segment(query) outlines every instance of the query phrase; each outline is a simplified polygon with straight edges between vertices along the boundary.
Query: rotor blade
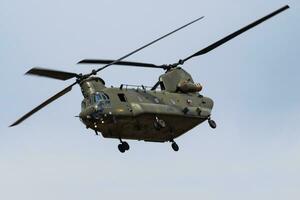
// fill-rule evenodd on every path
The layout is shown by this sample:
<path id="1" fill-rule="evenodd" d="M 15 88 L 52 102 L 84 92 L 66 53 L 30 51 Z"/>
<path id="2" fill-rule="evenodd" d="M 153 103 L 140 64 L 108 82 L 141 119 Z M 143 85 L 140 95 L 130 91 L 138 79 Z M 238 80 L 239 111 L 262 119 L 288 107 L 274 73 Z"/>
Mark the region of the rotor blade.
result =
<path id="1" fill-rule="evenodd" d="M 181 27 L 180 27 L 173 31 L 153 41 L 133 51 L 110 63 L 102 67 L 97 69 L 98 70 L 94 70 L 87 76 L 95 75 L 100 71 L 112 65 L 117 63 L 130 56 L 151 45 L 168 36 L 188 26 L 204 18 L 203 16 L 199 18 L 190 22 Z"/>
<path id="2" fill-rule="evenodd" d="M 50 69 L 40 68 L 33 68 L 24 74 L 29 75 L 34 75 L 46 77 L 51 78 L 62 80 L 67 80 L 71 78 L 77 77 L 78 79 L 79 75 L 78 74 L 70 72 L 59 71 Z"/>
<path id="3" fill-rule="evenodd" d="M 157 65 L 149 63 L 134 62 L 128 61 L 120 61 L 114 64 L 117 65 L 124 65 L 128 66 L 143 67 L 156 68 L 160 68 L 165 69 L 165 66 L 163 65 Z M 116 60 L 104 59 L 84 59 L 77 63 L 80 64 L 109 64 L 115 61 Z"/>
<path id="4" fill-rule="evenodd" d="M 26 119 L 38 111 L 52 102 L 62 96 L 71 91 L 73 86 L 77 83 L 76 82 L 74 83 L 61 91 L 45 101 L 43 103 L 36 107 L 32 110 L 23 116 L 15 122 L 14 123 L 9 126 L 12 127 L 19 124 Z"/>
<path id="5" fill-rule="evenodd" d="M 231 34 L 216 42 L 203 49 L 188 57 L 182 60 L 180 64 L 183 63 L 193 57 L 194 57 L 205 54 L 218 47 L 232 39 L 243 33 L 256 26 L 265 21 L 282 12 L 289 8 L 289 6 L 287 5 L 277 10 L 262 18 L 252 23 L 237 31 Z"/>

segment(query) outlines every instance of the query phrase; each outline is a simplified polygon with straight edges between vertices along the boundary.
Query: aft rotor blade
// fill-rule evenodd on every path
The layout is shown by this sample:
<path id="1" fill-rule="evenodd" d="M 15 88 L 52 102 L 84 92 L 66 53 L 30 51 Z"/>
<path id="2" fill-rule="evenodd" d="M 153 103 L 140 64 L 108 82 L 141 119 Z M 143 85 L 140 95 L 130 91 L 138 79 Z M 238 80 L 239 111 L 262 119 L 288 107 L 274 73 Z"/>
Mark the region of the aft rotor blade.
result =
<path id="1" fill-rule="evenodd" d="M 181 64 L 193 57 L 194 57 L 205 54 L 222 45 L 232 39 L 243 33 L 256 26 L 267 20 L 280 13 L 284 11 L 290 7 L 287 5 L 277 10 L 262 18 L 252 23 L 237 31 L 231 34 L 216 42 L 203 49 L 192 55 L 180 61 L 182 62 L 178 63 Z"/>
<path id="2" fill-rule="evenodd" d="M 76 83 L 76 82 L 74 83 L 61 91 L 45 101 L 43 103 L 36 107 L 32 110 L 23 116 L 15 122 L 14 123 L 9 126 L 12 127 L 19 124 L 41 109 L 49 104 L 55 100 L 59 98 L 72 90 L 72 88 Z"/>
<path id="3" fill-rule="evenodd" d="M 112 65 L 117 63 L 130 56 L 151 45 L 155 43 L 172 34 L 192 24 L 204 18 L 204 16 L 201 17 L 196 19 L 184 25 L 169 33 L 143 46 L 133 51 L 110 63 L 102 67 L 97 69 L 98 70 L 93 70 L 89 75 L 89 76 L 94 75 L 98 74 L 96 73 Z"/>
<path id="4" fill-rule="evenodd" d="M 127 66 L 142 67 L 156 68 L 160 68 L 165 69 L 165 66 L 163 65 L 157 65 L 149 63 L 136 62 L 126 61 L 120 61 L 114 64 L 115 65 L 123 65 Z M 113 62 L 115 62 L 115 60 L 105 59 L 84 59 L 77 63 L 80 64 L 109 64 Z"/>
<path id="5" fill-rule="evenodd" d="M 24 74 L 29 75 L 33 75 L 40 76 L 44 77 L 57 79 L 62 80 L 67 80 L 75 77 L 78 78 L 79 76 L 78 74 L 70 72 L 67 72 L 55 70 L 50 69 L 40 68 L 36 67 L 38 68 L 33 68 L 29 70 L 29 71 Z"/>

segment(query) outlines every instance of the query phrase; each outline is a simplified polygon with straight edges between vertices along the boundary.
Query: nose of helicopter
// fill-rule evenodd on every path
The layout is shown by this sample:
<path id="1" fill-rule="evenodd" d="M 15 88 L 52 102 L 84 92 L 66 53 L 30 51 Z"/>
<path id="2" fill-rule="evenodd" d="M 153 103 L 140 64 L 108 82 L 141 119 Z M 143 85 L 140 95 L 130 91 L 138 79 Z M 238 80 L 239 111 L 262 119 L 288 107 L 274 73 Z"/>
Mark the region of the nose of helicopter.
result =
<path id="1" fill-rule="evenodd" d="M 104 109 L 102 105 L 95 105 L 94 108 L 94 112 L 91 113 L 91 117 L 97 120 L 101 118 L 104 114 Z"/>
<path id="2" fill-rule="evenodd" d="M 98 103 L 99 104 L 95 104 L 88 107 L 81 111 L 81 113 L 79 115 L 80 118 L 83 119 L 100 119 L 104 114 L 105 110 L 103 105 Z"/>

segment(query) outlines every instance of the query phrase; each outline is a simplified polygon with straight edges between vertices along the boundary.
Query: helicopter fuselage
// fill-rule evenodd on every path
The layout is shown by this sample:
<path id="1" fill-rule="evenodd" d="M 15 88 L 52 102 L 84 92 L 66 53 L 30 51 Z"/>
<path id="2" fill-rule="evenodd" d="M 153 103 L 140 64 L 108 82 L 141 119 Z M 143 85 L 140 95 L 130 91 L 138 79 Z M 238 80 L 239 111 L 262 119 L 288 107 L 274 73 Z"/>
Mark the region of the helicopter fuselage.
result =
<path id="1" fill-rule="evenodd" d="M 93 77 L 84 81 L 81 85 L 82 91 L 85 98 L 82 102 L 82 110 L 79 116 L 82 121 L 87 127 L 101 133 L 103 137 L 110 138 L 128 139 L 149 141 L 156 142 L 161 142 L 170 141 L 185 133 L 209 118 L 213 107 L 213 102 L 210 98 L 202 96 L 198 93 L 190 93 L 170 92 L 162 90 L 147 90 L 144 86 L 133 88 L 129 88 L 123 85 L 118 88 L 108 88 L 104 86 L 104 81 L 98 77 Z"/>

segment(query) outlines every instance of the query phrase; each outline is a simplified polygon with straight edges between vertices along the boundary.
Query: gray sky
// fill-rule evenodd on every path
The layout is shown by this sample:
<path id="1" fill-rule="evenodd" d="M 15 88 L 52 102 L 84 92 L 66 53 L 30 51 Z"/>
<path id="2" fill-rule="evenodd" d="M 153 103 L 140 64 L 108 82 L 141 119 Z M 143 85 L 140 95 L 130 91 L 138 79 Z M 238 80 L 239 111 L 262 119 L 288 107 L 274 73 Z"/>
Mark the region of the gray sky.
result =
<path id="1" fill-rule="evenodd" d="M 281 0 L 223 1 L 178 1 L 98 0 L 74 1 L 0 0 L 0 65 L 2 70 L 1 83 L 0 166 L 0 199 L 15 200 L 90 199 L 183 199 L 259 199 L 300 199 L 300 128 L 299 59 L 300 26 L 299 3 L 295 0 L 285 1 Z M 117 149 L 118 141 L 95 136 L 92 131 L 86 129 L 75 116 L 80 112 L 81 93 L 78 88 L 50 105 L 17 127 L 7 128 L 9 124 L 47 98 L 70 83 L 22 75 L 33 66 L 39 66 L 75 72 L 88 72 L 93 67 L 74 64 L 84 58 L 117 58 L 203 14 L 205 19 L 132 56 L 127 60 L 150 62 L 159 64 L 176 62 L 228 34 L 286 4 L 290 4 L 291 9 L 237 38 L 208 54 L 191 60 L 185 64 L 185 69 L 193 75 L 194 80 L 204 85 L 203 94 L 214 99 L 213 118 L 218 122 L 218 128 L 212 131 L 206 122 L 176 140 L 181 150 L 175 154 L 168 143 L 161 144 L 130 141 L 131 150 L 122 155 Z M 110 85 L 118 86 L 122 83 L 153 85 L 162 71 L 114 66 L 101 72 L 100 76 Z"/>

